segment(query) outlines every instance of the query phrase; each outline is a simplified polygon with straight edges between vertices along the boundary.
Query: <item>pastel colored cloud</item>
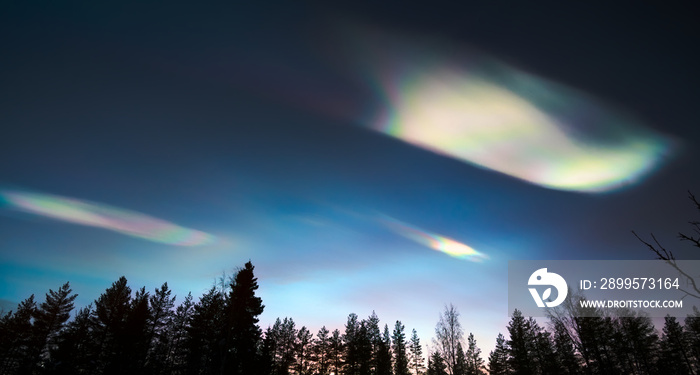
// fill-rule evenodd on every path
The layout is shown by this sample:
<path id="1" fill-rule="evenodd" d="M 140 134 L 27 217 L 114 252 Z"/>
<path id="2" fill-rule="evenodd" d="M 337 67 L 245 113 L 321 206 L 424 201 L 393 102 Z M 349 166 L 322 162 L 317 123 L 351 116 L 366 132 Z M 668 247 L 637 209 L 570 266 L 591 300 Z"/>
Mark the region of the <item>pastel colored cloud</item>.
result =
<path id="1" fill-rule="evenodd" d="M 476 262 L 480 262 L 488 258 L 485 254 L 479 252 L 466 244 L 457 241 L 419 228 L 390 217 L 385 215 L 380 215 L 379 222 L 395 233 L 400 235 L 417 243 L 455 258 Z"/>
<path id="2" fill-rule="evenodd" d="M 22 191 L 0 190 L 0 198 L 5 201 L 5 204 L 17 210 L 57 220 L 115 231 L 126 235 L 166 244 L 182 246 L 194 246 L 210 244 L 216 240 L 214 236 L 204 232 L 179 226 L 164 220 L 155 218 L 136 212 L 117 208 L 106 205 L 53 195 Z"/>
<path id="3" fill-rule="evenodd" d="M 462 51 L 454 46 L 442 46 L 417 38 L 415 43 L 408 45 L 401 39 L 376 37 L 362 57 L 386 102 L 382 112 L 370 125 L 376 130 L 428 150 L 548 188 L 587 192 L 601 192 L 615 189 L 640 180 L 654 170 L 671 148 L 670 140 L 652 130 L 626 113 L 572 88 L 526 73 L 478 53 Z"/>

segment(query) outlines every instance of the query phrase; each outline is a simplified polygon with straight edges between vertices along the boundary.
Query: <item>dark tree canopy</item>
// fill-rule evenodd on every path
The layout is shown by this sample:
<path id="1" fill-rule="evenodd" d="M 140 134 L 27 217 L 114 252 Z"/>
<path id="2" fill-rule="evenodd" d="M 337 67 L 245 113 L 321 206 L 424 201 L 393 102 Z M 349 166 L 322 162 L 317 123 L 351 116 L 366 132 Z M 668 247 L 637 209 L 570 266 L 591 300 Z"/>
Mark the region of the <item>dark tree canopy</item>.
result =
<path id="1" fill-rule="evenodd" d="M 375 312 L 363 320 L 355 312 L 348 315 L 344 330 L 321 328 L 315 336 L 304 326 L 298 329 L 292 317 L 279 318 L 263 332 L 257 324 L 264 307 L 256 292 L 258 285 L 249 261 L 232 278 L 227 290 L 216 284 L 195 302 L 189 293 L 178 306 L 166 282 L 149 294 L 144 287 L 132 291 L 125 277 L 119 278 L 90 305 L 79 309 L 70 320 L 75 297 L 68 283 L 47 293 L 45 301 L 37 305 L 33 295 L 21 302 L 16 309 L 0 317 L 0 374 L 88 374 L 92 375 L 121 374 L 221 375 L 226 374 L 285 375 L 474 375 L 487 373 L 491 375 L 604 375 L 627 374 L 652 375 L 696 375 L 700 373 L 700 309 L 682 321 L 668 316 L 659 335 L 649 318 L 627 314 L 616 317 L 605 316 L 595 309 L 586 312 L 593 317 L 579 318 L 573 298 L 552 314 L 546 327 L 515 309 L 507 328 L 509 337 L 499 334 L 486 366 L 473 333 L 464 341 L 456 307 L 449 305 L 441 315 L 436 332 L 438 336 L 425 364 L 420 338 L 414 329 L 408 339 L 402 321 L 396 321 L 392 333 L 386 323 L 380 330 L 380 319 Z M 453 367 L 449 366 L 442 352 L 454 356 Z"/>

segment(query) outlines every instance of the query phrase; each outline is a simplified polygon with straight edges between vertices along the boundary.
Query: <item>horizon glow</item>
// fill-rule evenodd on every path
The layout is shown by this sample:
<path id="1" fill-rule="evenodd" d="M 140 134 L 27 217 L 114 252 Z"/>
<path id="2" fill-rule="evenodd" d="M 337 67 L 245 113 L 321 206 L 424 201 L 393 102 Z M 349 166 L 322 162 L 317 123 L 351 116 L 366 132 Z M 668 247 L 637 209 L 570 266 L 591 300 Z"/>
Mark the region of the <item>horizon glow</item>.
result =
<path id="1" fill-rule="evenodd" d="M 0 199 L 4 200 L 7 205 L 19 211 L 70 223 L 106 229 L 130 236 L 170 245 L 185 246 L 200 246 L 214 243 L 216 239 L 213 235 L 200 231 L 179 226 L 167 221 L 136 212 L 96 203 L 70 198 L 53 195 L 22 191 L 0 190 Z"/>
<path id="2" fill-rule="evenodd" d="M 479 252 L 466 244 L 457 241 L 419 228 L 382 214 L 379 221 L 386 227 L 395 233 L 400 235 L 417 243 L 448 255 L 455 258 L 475 262 L 480 262 L 489 258 L 484 254 Z"/>
<path id="3" fill-rule="evenodd" d="M 373 129 L 422 148 L 463 161 L 475 166 L 496 171 L 547 188 L 584 192 L 601 192 L 613 190 L 638 181 L 657 167 L 663 157 L 669 153 L 671 142 L 626 114 L 589 96 L 560 84 L 519 71 L 504 64 L 474 53 L 458 58 L 452 50 L 434 48 L 417 51 L 415 46 L 401 48 L 400 41 L 385 40 L 386 45 L 397 44 L 398 48 L 385 48 L 373 51 L 381 95 L 386 98 L 386 108 L 370 125 Z"/>

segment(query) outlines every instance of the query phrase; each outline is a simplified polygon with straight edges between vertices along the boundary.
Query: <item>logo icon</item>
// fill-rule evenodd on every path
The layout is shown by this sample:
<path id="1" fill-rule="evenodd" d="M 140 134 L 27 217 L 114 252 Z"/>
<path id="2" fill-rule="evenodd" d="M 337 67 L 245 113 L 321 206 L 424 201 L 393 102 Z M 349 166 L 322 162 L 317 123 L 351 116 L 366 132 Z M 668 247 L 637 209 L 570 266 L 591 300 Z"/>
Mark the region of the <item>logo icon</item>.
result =
<path id="1" fill-rule="evenodd" d="M 546 289 L 541 297 L 535 288 L 529 288 L 529 290 L 538 307 L 555 307 L 561 304 L 567 296 L 568 290 L 566 281 L 560 275 L 551 272 L 547 272 L 547 268 L 542 268 L 535 271 L 530 277 L 528 281 L 528 285 L 533 286 L 552 286 L 556 288 L 557 292 L 557 298 L 553 301 L 546 301 L 550 296 L 552 291 L 551 287 Z"/>

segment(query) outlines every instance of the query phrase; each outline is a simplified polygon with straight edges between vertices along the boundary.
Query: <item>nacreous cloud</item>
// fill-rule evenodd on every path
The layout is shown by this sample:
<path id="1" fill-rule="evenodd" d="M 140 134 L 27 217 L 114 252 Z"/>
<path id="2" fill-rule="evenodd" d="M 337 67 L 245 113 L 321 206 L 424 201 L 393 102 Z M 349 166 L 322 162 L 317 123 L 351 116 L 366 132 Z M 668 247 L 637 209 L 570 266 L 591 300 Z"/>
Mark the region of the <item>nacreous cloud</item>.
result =
<path id="1" fill-rule="evenodd" d="M 443 236 L 423 230 L 385 215 L 380 215 L 379 222 L 395 233 L 422 245 L 456 258 L 476 262 L 480 262 L 488 258 L 486 255 L 481 253 L 465 244 Z"/>
<path id="2" fill-rule="evenodd" d="M 183 246 L 194 246 L 210 244 L 215 241 L 215 237 L 207 233 L 179 226 L 175 224 L 139 213 L 105 205 L 52 195 L 20 191 L 0 190 L 0 197 L 11 207 L 20 211 L 77 224 L 107 229 L 131 236 L 162 243 Z"/>
<path id="3" fill-rule="evenodd" d="M 374 75 L 386 100 L 384 112 L 372 125 L 374 129 L 420 147 L 542 186 L 555 189 L 591 192 L 612 190 L 639 180 L 657 166 L 663 156 L 669 153 L 670 141 L 627 115 L 589 96 L 560 84 L 528 74 L 474 52 L 459 55 L 460 49 L 453 46 L 440 46 L 414 37 L 415 43 L 406 45 L 396 38 L 375 37 L 368 51 L 362 54 L 369 74 Z"/>

